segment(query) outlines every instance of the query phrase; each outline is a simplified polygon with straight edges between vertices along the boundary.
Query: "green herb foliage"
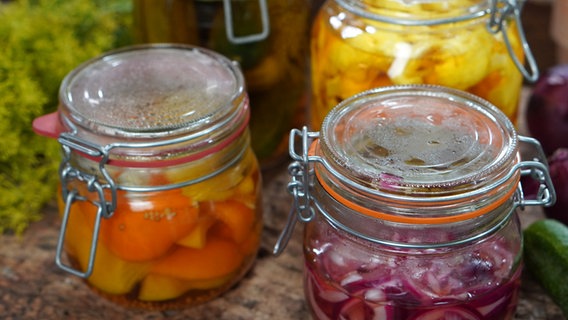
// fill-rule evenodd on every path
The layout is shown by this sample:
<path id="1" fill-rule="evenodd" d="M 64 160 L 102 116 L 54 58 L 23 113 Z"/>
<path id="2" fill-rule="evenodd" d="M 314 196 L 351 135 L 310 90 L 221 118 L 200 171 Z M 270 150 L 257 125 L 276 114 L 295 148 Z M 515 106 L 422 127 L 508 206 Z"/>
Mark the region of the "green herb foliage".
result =
<path id="1" fill-rule="evenodd" d="M 31 127 L 32 120 L 41 115 L 55 111 L 57 107 L 59 86 L 64 76 L 81 63 L 113 48 L 130 43 L 130 0 L 15 0 L 11 1 L 0 1 L 0 234 L 10 231 L 19 234 L 25 230 L 29 223 L 41 218 L 41 209 L 48 202 L 55 199 L 58 177 L 59 147 L 56 141 L 35 135 Z"/>

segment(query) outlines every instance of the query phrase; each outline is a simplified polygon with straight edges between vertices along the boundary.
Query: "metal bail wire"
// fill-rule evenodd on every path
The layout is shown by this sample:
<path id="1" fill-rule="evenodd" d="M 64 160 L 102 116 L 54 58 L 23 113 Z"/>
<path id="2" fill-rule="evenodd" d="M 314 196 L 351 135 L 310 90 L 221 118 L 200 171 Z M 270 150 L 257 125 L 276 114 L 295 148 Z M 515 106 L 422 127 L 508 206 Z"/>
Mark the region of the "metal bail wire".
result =
<path id="1" fill-rule="evenodd" d="M 117 205 L 117 186 L 105 167 L 109 159 L 109 153 L 108 149 L 83 139 L 79 138 L 73 133 L 61 133 L 58 141 L 62 146 L 64 155 L 60 169 L 60 177 L 61 181 L 65 186 L 69 179 L 77 179 L 88 182 L 89 191 L 93 191 L 92 187 L 96 184 L 102 189 L 110 189 L 111 197 L 110 201 L 106 201 L 104 195 L 99 194 L 101 202 L 105 204 L 103 207 L 103 216 L 108 217 L 112 216 Z M 94 176 L 73 168 L 70 163 L 71 159 L 71 154 L 74 149 L 79 152 L 95 158 L 100 158 L 98 165 L 99 171 L 107 182 L 104 185 L 100 184 Z M 66 197 L 66 188 L 63 188 L 64 197 Z"/>
<path id="2" fill-rule="evenodd" d="M 92 274 L 94 267 L 94 262 L 96 254 L 101 219 L 104 205 L 99 202 L 93 204 L 98 207 L 95 218 L 94 227 L 91 236 L 91 242 L 87 267 L 85 271 L 83 272 L 63 263 L 62 259 L 63 249 L 70 213 L 70 209 L 75 200 L 86 201 L 83 197 L 79 196 L 77 190 L 73 190 L 67 193 L 67 197 L 65 199 L 65 207 L 57 245 L 55 261 L 57 266 L 63 270 L 82 278 L 87 278 Z"/>
<path id="3" fill-rule="evenodd" d="M 534 148 L 537 154 L 532 160 L 527 161 L 523 161 L 516 166 L 520 169 L 521 176 L 529 177 L 535 180 L 539 183 L 539 187 L 535 199 L 525 199 L 520 183 L 518 188 L 520 196 L 517 200 L 517 205 L 522 209 L 526 206 L 543 206 L 548 207 L 553 205 L 556 201 L 556 193 L 550 175 L 548 166 L 546 161 L 546 157 L 541 145 L 536 139 L 530 137 L 520 136 L 519 137 L 520 142 L 526 143 Z"/>
<path id="4" fill-rule="evenodd" d="M 510 57 L 513 61 L 517 68 L 522 74 L 524 78 L 531 82 L 535 82 L 539 76 L 538 66 L 530 48 L 528 44 L 524 30 L 522 26 L 521 15 L 523 1 L 511 0 L 490 0 L 491 4 L 490 13 L 490 18 L 487 25 L 487 29 L 494 34 L 501 32 Z M 528 66 L 530 70 L 528 70 L 516 55 L 513 49 L 507 32 L 505 29 L 507 23 L 507 19 L 512 16 L 513 20 L 514 19 L 520 39 L 524 55 L 526 58 Z"/>
<path id="5" fill-rule="evenodd" d="M 287 184 L 287 191 L 291 194 L 293 201 L 286 224 L 277 241 L 273 250 L 273 254 L 277 256 L 281 254 L 291 238 L 295 225 L 298 220 L 305 223 L 309 222 L 314 218 L 315 214 L 314 207 L 310 204 L 315 200 L 311 195 L 311 190 L 313 186 L 313 170 L 309 163 L 322 160 L 317 156 L 309 156 L 309 149 L 311 140 L 319 137 L 319 133 L 315 132 L 308 132 L 307 127 L 303 127 L 303 130 L 294 129 L 290 132 L 289 143 L 289 153 L 294 161 L 288 166 L 288 172 L 291 177 L 291 181 Z M 296 153 L 296 136 L 300 136 L 302 143 L 301 150 L 302 154 Z"/>
<path id="6" fill-rule="evenodd" d="M 59 171 L 60 179 L 62 186 L 62 196 L 65 201 L 65 206 L 56 251 L 55 261 L 57 266 L 63 270 L 82 278 L 87 278 L 91 275 L 93 271 L 98 239 L 100 224 L 102 218 L 110 218 L 113 214 L 116 208 L 117 200 L 117 187 L 106 170 L 105 165 L 108 160 L 108 153 L 102 147 L 95 145 L 77 137 L 71 133 L 62 133 L 58 140 L 61 143 L 63 151 L 63 159 Z M 88 264 L 84 272 L 73 268 L 64 264 L 61 258 L 62 256 L 67 227 L 71 212 L 71 207 L 77 201 L 87 201 L 97 207 L 89 254 Z M 81 152 L 92 157 L 100 157 L 99 168 L 102 174 L 108 182 L 102 185 L 98 180 L 96 176 L 89 174 L 75 168 L 71 165 L 71 154 L 73 150 Z M 98 201 L 89 201 L 84 195 L 80 195 L 78 191 L 74 189 L 69 189 L 68 184 L 74 180 L 85 183 L 89 192 L 96 193 Z M 111 201 L 107 200 L 105 196 L 105 189 L 110 189 Z"/>
<path id="7" fill-rule="evenodd" d="M 231 0 L 223 0 L 224 15 L 226 28 L 226 34 L 229 41 L 234 44 L 242 44 L 261 41 L 266 39 L 268 37 L 270 28 L 269 21 L 268 10 L 266 0 L 258 0 L 261 20 L 262 25 L 262 29 L 260 33 L 237 37 L 234 33 L 233 22 L 233 12 L 232 7 Z"/>

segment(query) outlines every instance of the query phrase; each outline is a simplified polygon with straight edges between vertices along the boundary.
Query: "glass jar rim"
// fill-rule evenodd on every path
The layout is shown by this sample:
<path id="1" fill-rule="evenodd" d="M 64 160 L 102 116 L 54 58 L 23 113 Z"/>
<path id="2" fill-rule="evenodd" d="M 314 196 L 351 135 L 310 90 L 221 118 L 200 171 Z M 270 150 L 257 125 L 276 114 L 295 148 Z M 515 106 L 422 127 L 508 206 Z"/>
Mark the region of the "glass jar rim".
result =
<path id="1" fill-rule="evenodd" d="M 497 8 L 490 1 L 482 0 L 472 3 L 468 6 L 458 1 L 425 1 L 418 0 L 381 2 L 382 6 L 374 6 L 370 1 L 348 0 L 335 0 L 339 5 L 347 10 L 365 18 L 390 24 L 394 24 L 410 26 L 438 25 L 470 20 L 490 15 Z M 448 10 L 452 2 L 456 3 L 453 10 Z M 435 3 L 444 5 L 435 10 Z M 411 11 L 414 7 L 414 12 Z"/>

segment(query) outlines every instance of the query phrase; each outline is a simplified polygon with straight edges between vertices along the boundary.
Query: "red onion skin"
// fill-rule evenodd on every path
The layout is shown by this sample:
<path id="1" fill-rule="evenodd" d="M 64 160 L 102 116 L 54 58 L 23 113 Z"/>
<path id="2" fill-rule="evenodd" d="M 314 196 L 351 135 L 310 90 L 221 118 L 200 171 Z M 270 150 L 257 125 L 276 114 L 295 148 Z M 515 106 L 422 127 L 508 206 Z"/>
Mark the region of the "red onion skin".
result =
<path id="1" fill-rule="evenodd" d="M 558 220 L 568 225 L 568 148 L 559 148 L 548 158 L 550 176 L 556 192 L 557 198 L 556 203 L 552 206 L 543 208 L 547 217 Z"/>
<path id="2" fill-rule="evenodd" d="M 538 140 L 541 144 L 547 156 L 551 155 L 557 148 L 568 147 L 568 64 L 556 66 L 550 69 L 538 79 L 534 87 L 527 106 L 526 121 L 530 135 Z"/>

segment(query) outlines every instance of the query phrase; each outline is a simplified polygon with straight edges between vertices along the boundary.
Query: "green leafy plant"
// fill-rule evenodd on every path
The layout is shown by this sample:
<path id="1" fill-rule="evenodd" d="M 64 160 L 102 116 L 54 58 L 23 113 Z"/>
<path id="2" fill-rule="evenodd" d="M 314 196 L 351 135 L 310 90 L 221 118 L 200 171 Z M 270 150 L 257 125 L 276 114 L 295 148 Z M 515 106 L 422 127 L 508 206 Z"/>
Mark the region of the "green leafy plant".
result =
<path id="1" fill-rule="evenodd" d="M 31 222 L 41 218 L 41 210 L 44 205 L 55 198 L 58 166 L 60 159 L 58 142 L 34 134 L 31 127 L 32 120 L 38 116 L 54 111 L 57 107 L 59 85 L 66 74 L 83 62 L 113 48 L 128 44 L 130 40 L 130 0 L 19 0 L 0 2 L 0 234 L 10 231 L 21 234 Z"/>

